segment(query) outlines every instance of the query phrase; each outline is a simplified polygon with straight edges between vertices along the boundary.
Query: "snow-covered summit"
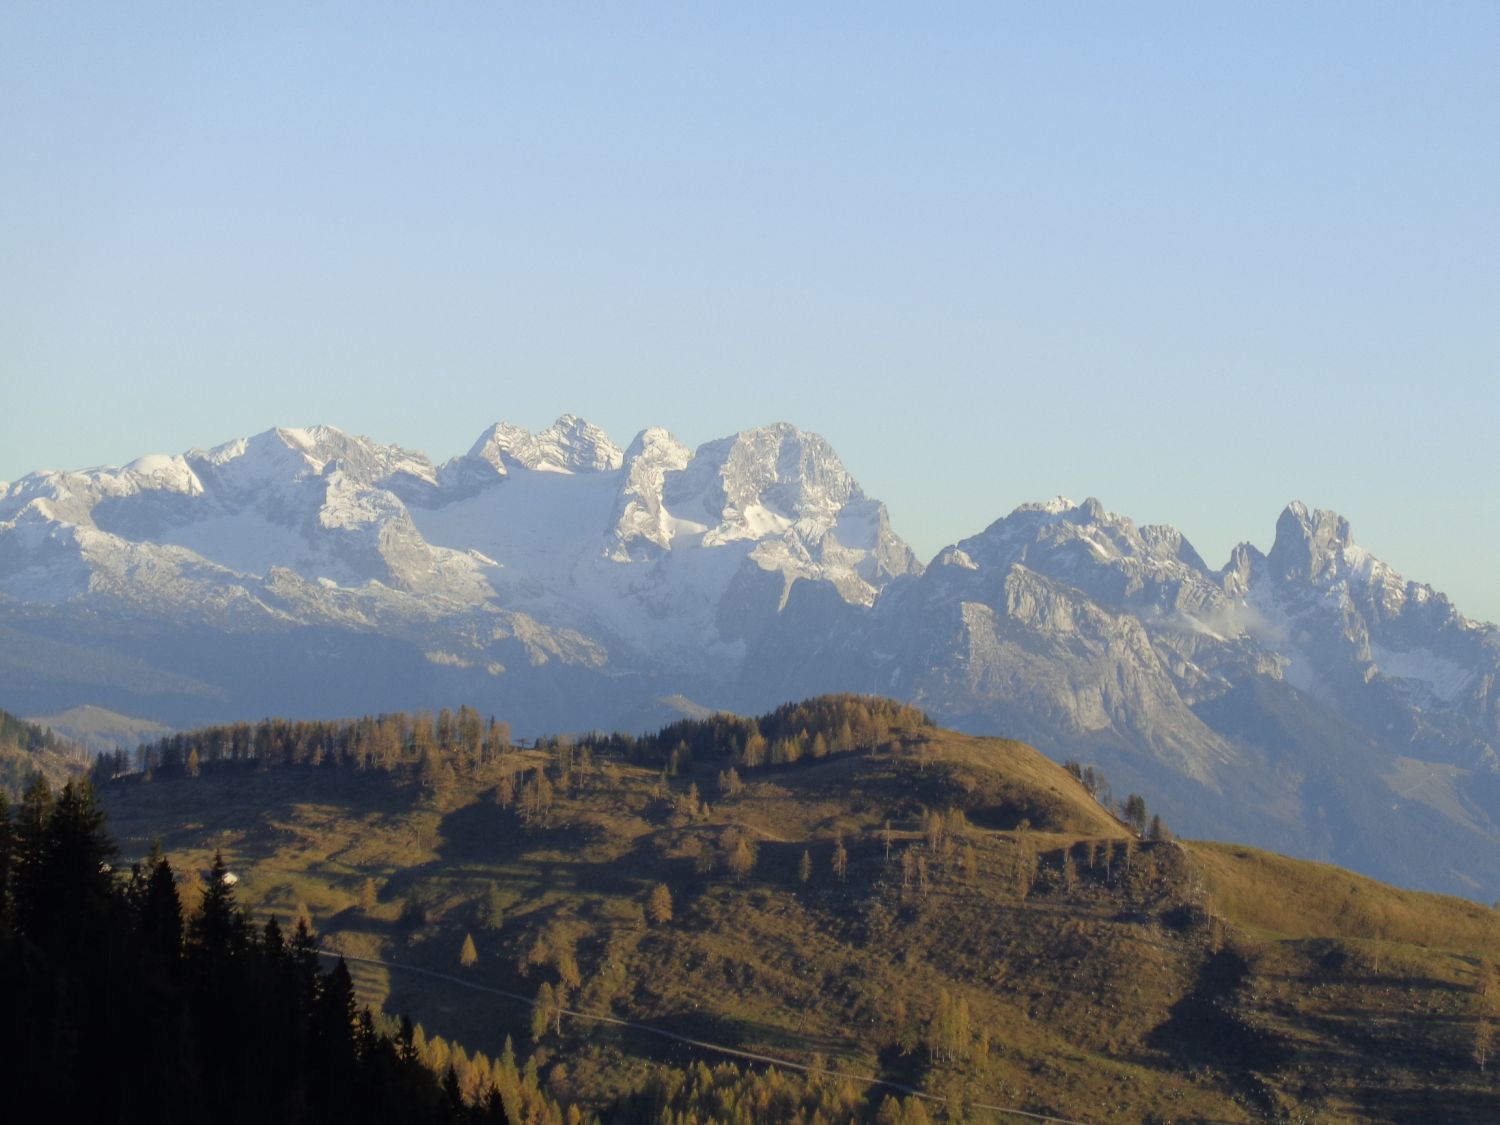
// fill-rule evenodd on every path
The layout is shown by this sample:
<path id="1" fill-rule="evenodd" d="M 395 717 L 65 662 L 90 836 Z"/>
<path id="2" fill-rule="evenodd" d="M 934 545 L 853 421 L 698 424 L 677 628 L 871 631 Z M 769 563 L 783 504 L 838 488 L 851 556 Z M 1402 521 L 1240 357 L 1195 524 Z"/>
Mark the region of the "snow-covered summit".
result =
<path id="1" fill-rule="evenodd" d="M 550 426 L 534 434 L 519 426 L 503 422 L 497 423 L 480 436 L 466 456 L 468 461 L 489 466 L 496 476 L 505 476 L 513 467 L 536 471 L 566 473 L 613 471 L 621 466 L 622 453 L 603 430 L 572 414 L 565 414 Z"/>
<path id="2" fill-rule="evenodd" d="M 682 472 L 693 458 L 692 450 L 664 429 L 654 426 L 638 434 L 623 456 L 623 478 L 610 522 L 613 533 L 606 552 L 610 558 L 621 562 L 649 557 L 653 553 L 668 550 L 679 530 L 701 531 L 701 527 L 687 525 L 665 507 L 664 496 L 668 475 Z"/>
<path id="3" fill-rule="evenodd" d="M 598 427 L 573 414 L 536 433 L 502 422 L 485 429 L 468 452 L 437 469 L 427 455 L 327 426 L 281 427 L 178 456 L 150 455 L 123 467 L 27 476 L 0 496 L 0 594 L 28 604 L 63 604 L 103 594 L 138 611 L 176 605 L 179 619 L 218 620 L 230 605 L 235 615 L 313 624 L 381 621 L 408 630 L 456 614 L 466 620 L 460 635 L 430 639 L 443 659 L 502 665 L 486 655 L 495 626 L 472 623 L 524 613 L 531 638 L 553 637 L 549 648 L 597 659 L 597 650 L 555 640 L 563 631 L 634 659 L 671 650 L 687 661 L 706 651 L 726 667 L 736 660 L 746 612 L 775 611 L 796 581 L 824 584 L 846 603 L 868 605 L 890 578 L 920 567 L 890 528 L 883 506 L 864 496 L 825 440 L 784 424 L 747 431 L 691 450 L 661 428 L 641 431 L 626 454 Z"/>

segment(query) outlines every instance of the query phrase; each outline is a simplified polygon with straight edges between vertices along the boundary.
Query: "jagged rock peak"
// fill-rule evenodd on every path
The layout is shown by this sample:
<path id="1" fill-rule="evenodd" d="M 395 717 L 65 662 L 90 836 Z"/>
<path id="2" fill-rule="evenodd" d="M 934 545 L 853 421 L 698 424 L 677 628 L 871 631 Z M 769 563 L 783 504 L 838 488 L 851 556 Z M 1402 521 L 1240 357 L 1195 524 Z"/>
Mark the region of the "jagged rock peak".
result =
<path id="1" fill-rule="evenodd" d="M 1140 527 L 1141 539 L 1155 557 L 1172 557 L 1199 571 L 1208 574 L 1209 567 L 1181 531 L 1170 525 L 1153 524 Z"/>
<path id="2" fill-rule="evenodd" d="M 497 423 L 480 436 L 467 455 L 467 460 L 487 463 L 498 475 L 505 476 L 511 466 L 537 471 L 569 473 L 611 471 L 621 468 L 623 454 L 602 429 L 575 415 L 565 414 L 548 427 L 534 435 L 522 427 L 507 423 Z"/>
<path id="3" fill-rule="evenodd" d="M 432 483 L 435 470 L 425 454 L 350 433 L 326 424 L 302 428 L 276 427 L 246 438 L 237 438 L 208 450 L 194 449 L 183 456 L 195 472 L 225 488 L 258 488 L 274 483 L 287 484 L 313 477 L 340 474 L 348 482 L 361 487 L 383 487 L 395 477 L 409 477 Z"/>
<path id="4" fill-rule="evenodd" d="M 694 454 L 692 467 L 668 498 L 696 496 L 704 512 L 735 524 L 743 520 L 758 523 L 755 513 L 763 511 L 774 518 L 789 520 L 828 517 L 852 501 L 865 497 L 830 444 L 818 434 L 803 431 L 788 423 L 780 422 L 743 431 L 702 445 Z"/>
<path id="5" fill-rule="evenodd" d="M 933 567 L 955 567 L 967 570 L 978 570 L 979 566 L 968 553 L 956 546 L 950 546 L 943 549 L 934 560 Z"/>
<path id="6" fill-rule="evenodd" d="M 803 503 L 841 505 L 861 493 L 833 447 L 819 434 L 801 430 L 789 423 L 779 422 L 746 430 L 727 439 L 728 453 L 725 459 L 725 473 L 752 480 L 763 489 L 779 486 L 785 495 L 794 490 Z"/>
<path id="7" fill-rule="evenodd" d="M 634 438 L 624 455 L 624 479 L 611 521 L 613 532 L 605 550 L 607 556 L 618 561 L 627 561 L 638 556 L 633 549 L 637 544 L 647 543 L 659 550 L 670 548 L 673 537 L 672 518 L 662 502 L 667 473 L 678 472 L 687 466 L 692 456 L 691 450 L 662 427 L 653 427 L 642 431 Z"/>
<path id="8" fill-rule="evenodd" d="M 1322 509 L 1311 510 L 1301 501 L 1293 501 L 1285 507 L 1277 522 L 1274 544 L 1267 557 L 1271 574 L 1281 580 L 1325 580 L 1340 576 L 1347 572 L 1363 573 L 1369 570 L 1370 556 L 1354 543 L 1349 522 L 1334 511 Z"/>
<path id="9" fill-rule="evenodd" d="M 1264 564 L 1265 556 L 1254 546 L 1247 542 L 1241 542 L 1232 549 L 1228 561 L 1214 576 L 1230 598 L 1241 598 L 1247 595 L 1256 571 Z"/>
<path id="10" fill-rule="evenodd" d="M 637 434 L 623 454 L 623 463 L 628 466 L 641 459 L 653 461 L 662 460 L 673 462 L 673 468 L 680 468 L 692 457 L 692 450 L 663 427 L 650 427 Z"/>

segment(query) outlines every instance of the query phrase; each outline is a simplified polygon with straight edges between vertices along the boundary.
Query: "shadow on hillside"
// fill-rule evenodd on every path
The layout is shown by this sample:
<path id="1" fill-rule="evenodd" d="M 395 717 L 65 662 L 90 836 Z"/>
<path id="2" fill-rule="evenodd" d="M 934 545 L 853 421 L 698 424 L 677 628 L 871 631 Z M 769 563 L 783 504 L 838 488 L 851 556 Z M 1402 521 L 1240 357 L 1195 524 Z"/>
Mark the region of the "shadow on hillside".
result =
<path id="1" fill-rule="evenodd" d="M 1169 1018 L 1150 1032 L 1145 1042 L 1171 1055 L 1181 1069 L 1204 1065 L 1223 1072 L 1252 1099 L 1263 1102 L 1266 1095 L 1252 1072 L 1273 1072 L 1287 1060 L 1288 1050 L 1271 1034 L 1248 1024 L 1234 1006 L 1234 997 L 1248 979 L 1248 962 L 1236 952 L 1226 949 L 1210 955 L 1201 967 L 1193 988 L 1171 1007 Z"/>
<path id="2" fill-rule="evenodd" d="M 882 1080 L 917 1089 L 921 1089 L 930 1067 L 930 1056 L 924 1048 L 904 1052 L 898 1044 L 889 1044 L 880 1050 L 878 1058 L 879 1068 L 876 1076 Z"/>
<path id="3" fill-rule="evenodd" d="M 1452 1125 L 1493 1125 L 1500 1113 L 1497 1109 L 1497 1096 L 1493 1089 L 1402 1090 L 1380 1085 L 1357 1089 L 1352 1098 L 1360 1108 L 1360 1120 L 1385 1123 L 1442 1122 Z"/>
<path id="4" fill-rule="evenodd" d="M 443 842 L 439 851 L 446 860 L 459 860 L 467 858 L 489 858 L 500 847 L 516 842 L 524 836 L 524 830 L 513 811 L 486 801 L 475 801 L 447 813 L 441 818 L 439 832 Z"/>

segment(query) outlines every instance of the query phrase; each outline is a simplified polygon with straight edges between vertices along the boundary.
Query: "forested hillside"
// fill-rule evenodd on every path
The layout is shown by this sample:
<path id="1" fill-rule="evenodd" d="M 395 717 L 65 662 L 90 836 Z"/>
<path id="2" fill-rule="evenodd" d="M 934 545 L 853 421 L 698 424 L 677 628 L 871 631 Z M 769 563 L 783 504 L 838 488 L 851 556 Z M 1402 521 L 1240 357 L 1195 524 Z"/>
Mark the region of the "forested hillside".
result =
<path id="1" fill-rule="evenodd" d="M 60 782 L 67 777 L 82 773 L 87 758 L 82 750 L 45 727 L 22 720 L 0 709 L 0 792 L 13 798 L 19 795 L 33 777 L 41 775 L 54 782 Z"/>
<path id="2" fill-rule="evenodd" d="M 994 1105 L 1080 1121 L 1488 1121 L 1497 1093 L 1488 1055 L 1496 1018 L 1500 914 L 1469 902 L 1394 889 L 1340 870 L 1226 845 L 1174 841 L 1137 795 L 1115 803 L 1097 773 L 1057 766 L 1021 743 L 956 735 L 889 701 L 839 695 L 750 719 L 717 715 L 644 737 L 593 736 L 515 745 L 501 724 L 467 711 L 322 724 L 271 723 L 187 734 L 153 746 L 103 792 L 129 855 L 144 852 L 153 836 L 196 869 L 221 848 L 245 900 L 288 921 L 307 917 L 350 962 L 359 999 L 418 1018 L 428 1063 L 453 1066 L 463 1094 L 479 1096 L 511 1038 L 542 1093 L 605 1119 L 656 1120 L 664 1108 L 706 1120 L 752 1121 L 804 1113 L 807 1121 L 995 1119 Z M 658 1032 L 784 1061 L 764 1073 Z M 787 1074 L 788 1062 L 813 1068 L 810 1078 Z"/>

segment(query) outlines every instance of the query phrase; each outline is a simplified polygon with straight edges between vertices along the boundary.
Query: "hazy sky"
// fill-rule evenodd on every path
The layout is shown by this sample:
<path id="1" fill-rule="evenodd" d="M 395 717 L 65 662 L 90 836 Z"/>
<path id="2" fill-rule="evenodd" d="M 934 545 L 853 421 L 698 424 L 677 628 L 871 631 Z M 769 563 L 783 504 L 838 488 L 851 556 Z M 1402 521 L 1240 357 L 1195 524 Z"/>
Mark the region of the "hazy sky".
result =
<path id="1" fill-rule="evenodd" d="M 1141 522 L 1175 522 L 1216 566 L 1241 538 L 1268 547 L 1277 512 L 1292 497 L 1344 513 L 1361 541 L 1409 576 L 1432 582 L 1469 614 L 1500 621 L 1500 453 L 1500 5 L 1451 3 L 819 5 L 91 5 L 10 2 L 0 8 L 0 479 L 207 445 L 272 426 L 324 422 L 449 457 L 498 418 L 540 427 L 567 410 L 606 426 L 623 446 L 639 428 L 660 423 L 691 444 L 779 418 L 825 434 L 923 557 L 1032 498 L 1092 495 Z"/>

